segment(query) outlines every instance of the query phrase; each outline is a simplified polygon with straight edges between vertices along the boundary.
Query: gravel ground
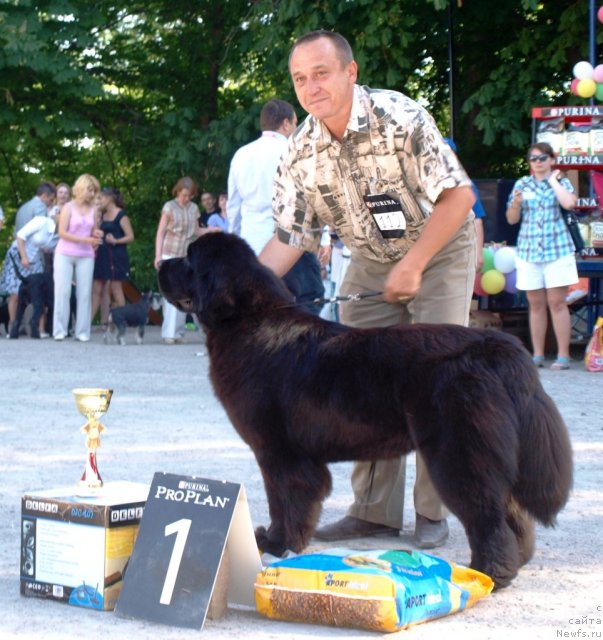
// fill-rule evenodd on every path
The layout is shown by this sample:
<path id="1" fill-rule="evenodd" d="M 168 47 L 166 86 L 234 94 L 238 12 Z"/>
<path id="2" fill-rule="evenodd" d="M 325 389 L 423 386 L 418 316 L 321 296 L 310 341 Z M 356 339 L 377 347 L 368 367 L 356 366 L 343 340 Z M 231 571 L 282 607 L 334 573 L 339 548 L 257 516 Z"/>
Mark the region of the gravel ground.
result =
<path id="1" fill-rule="evenodd" d="M 200 333 L 189 332 L 185 346 L 161 345 L 158 327 L 150 327 L 144 345 L 106 346 L 97 332 L 89 343 L 23 339 L 0 342 L 3 377 L 0 415 L 0 638 L 67 639 L 106 638 L 135 640 L 160 637 L 165 640 L 197 637 L 199 632 L 121 618 L 111 612 L 100 612 L 19 595 L 20 499 L 25 492 L 69 485 L 80 479 L 85 453 L 81 419 L 70 392 L 73 387 L 109 387 L 115 390 L 111 406 L 103 421 L 107 428 L 97 460 L 105 481 L 120 480 L 150 483 L 155 470 L 244 483 L 254 526 L 268 522 L 263 484 L 253 456 L 235 432 L 213 395 L 207 376 L 208 362 Z M 570 371 L 556 372 L 543 369 L 541 375 L 546 390 L 558 404 L 571 432 L 575 462 L 574 490 L 554 529 L 538 528 L 536 554 L 510 587 L 479 602 L 473 609 L 393 634 L 402 637 L 440 640 L 441 636 L 507 640 L 509 634 L 522 633 L 531 638 L 600 637 L 603 629 L 603 551 L 600 543 L 603 519 L 603 375 L 587 373 L 579 360 Z M 270 621 L 253 612 L 229 609 L 225 618 L 206 621 L 202 634 L 208 638 L 375 638 L 377 634 L 365 631 Z M 350 463 L 333 465 L 334 489 L 323 508 L 323 522 L 344 516 L 351 494 L 349 482 Z M 409 547 L 413 524 L 411 482 L 415 465 L 409 464 L 404 532 L 399 540 L 361 540 L 353 548 Z M 451 539 L 437 554 L 447 560 L 465 565 L 469 559 L 469 548 L 458 520 L 450 518 Z"/>

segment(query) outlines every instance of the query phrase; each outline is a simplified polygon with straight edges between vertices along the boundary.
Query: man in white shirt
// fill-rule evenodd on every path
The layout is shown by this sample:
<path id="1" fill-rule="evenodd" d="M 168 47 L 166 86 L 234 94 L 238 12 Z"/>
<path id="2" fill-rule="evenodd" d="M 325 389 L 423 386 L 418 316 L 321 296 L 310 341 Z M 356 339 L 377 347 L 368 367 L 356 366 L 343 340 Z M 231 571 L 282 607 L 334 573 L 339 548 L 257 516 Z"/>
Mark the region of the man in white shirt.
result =
<path id="1" fill-rule="evenodd" d="M 248 242 L 257 255 L 274 234 L 274 223 L 272 209 L 272 194 L 275 175 L 281 157 L 287 147 L 287 139 L 297 126 L 297 119 L 293 106 L 284 100 L 273 99 L 266 103 L 260 112 L 260 127 L 263 133 L 259 138 L 237 150 L 231 162 L 228 180 L 228 199 L 227 210 L 232 232 L 240 236 Z"/>
<path id="2" fill-rule="evenodd" d="M 272 206 L 272 197 L 275 176 L 281 157 L 288 147 L 287 139 L 297 128 L 297 117 L 292 105 L 283 100 L 272 99 L 263 106 L 260 116 L 261 137 L 237 150 L 231 162 L 228 180 L 228 198 L 227 211 L 231 231 L 245 239 L 258 256 L 275 231 Z M 324 291 L 318 260 L 314 254 L 306 252 L 297 264 L 282 278 L 299 303 L 306 303 L 307 310 L 317 315 L 322 306 L 314 304 L 313 300 L 322 298 Z"/>

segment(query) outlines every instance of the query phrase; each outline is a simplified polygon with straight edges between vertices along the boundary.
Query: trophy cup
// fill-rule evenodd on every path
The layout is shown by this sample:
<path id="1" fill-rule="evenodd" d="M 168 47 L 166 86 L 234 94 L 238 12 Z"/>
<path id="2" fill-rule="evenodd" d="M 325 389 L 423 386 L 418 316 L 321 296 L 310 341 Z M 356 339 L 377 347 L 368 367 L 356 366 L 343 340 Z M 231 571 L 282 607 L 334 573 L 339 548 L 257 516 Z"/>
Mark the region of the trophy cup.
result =
<path id="1" fill-rule="evenodd" d="M 78 410 L 88 421 L 80 430 L 86 434 L 87 459 L 85 468 L 78 485 L 78 495 L 92 495 L 98 492 L 104 485 L 97 466 L 96 457 L 96 451 L 100 445 L 100 434 L 107 429 L 99 422 L 99 418 L 106 413 L 109 407 L 113 390 L 97 388 L 78 388 L 72 390 Z"/>

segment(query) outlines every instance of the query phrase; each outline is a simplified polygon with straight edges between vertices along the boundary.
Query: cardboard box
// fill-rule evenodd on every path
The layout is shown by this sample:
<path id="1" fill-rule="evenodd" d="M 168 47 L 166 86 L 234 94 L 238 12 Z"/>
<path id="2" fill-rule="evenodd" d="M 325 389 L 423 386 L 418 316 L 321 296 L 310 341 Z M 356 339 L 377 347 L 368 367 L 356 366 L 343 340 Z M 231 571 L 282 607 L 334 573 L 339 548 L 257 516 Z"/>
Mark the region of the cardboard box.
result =
<path id="1" fill-rule="evenodd" d="M 501 319 L 498 314 L 485 310 L 470 310 L 469 327 L 474 328 L 495 328 L 497 329 L 502 328 L 503 324 Z"/>
<path id="2" fill-rule="evenodd" d="M 132 551 L 149 489 L 148 485 L 129 482 L 111 482 L 105 484 L 97 496 L 83 497 L 74 495 L 76 486 L 27 493 L 22 497 L 20 579 L 21 595 L 52 599 L 79 606 L 103 610 L 113 610 L 121 590 L 123 573 Z"/>

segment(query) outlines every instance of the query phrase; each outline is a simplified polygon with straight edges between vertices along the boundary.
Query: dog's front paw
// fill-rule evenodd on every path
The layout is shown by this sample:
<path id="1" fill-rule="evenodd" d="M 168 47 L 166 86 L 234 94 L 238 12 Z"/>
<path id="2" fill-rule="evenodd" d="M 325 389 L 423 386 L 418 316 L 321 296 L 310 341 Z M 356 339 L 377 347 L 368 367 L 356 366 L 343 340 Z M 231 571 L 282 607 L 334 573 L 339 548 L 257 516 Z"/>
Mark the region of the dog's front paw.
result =
<path id="1" fill-rule="evenodd" d="M 285 544 L 281 541 L 271 539 L 265 527 L 259 526 L 261 527 L 256 528 L 255 533 L 256 543 L 261 553 L 267 553 L 281 558 L 287 550 Z"/>
<path id="2" fill-rule="evenodd" d="M 494 581 L 494 590 L 498 590 L 509 586 L 518 573 L 517 567 L 513 566 L 508 567 L 494 562 L 488 562 L 484 565 L 477 567 L 471 564 L 471 568 L 487 575 Z"/>

